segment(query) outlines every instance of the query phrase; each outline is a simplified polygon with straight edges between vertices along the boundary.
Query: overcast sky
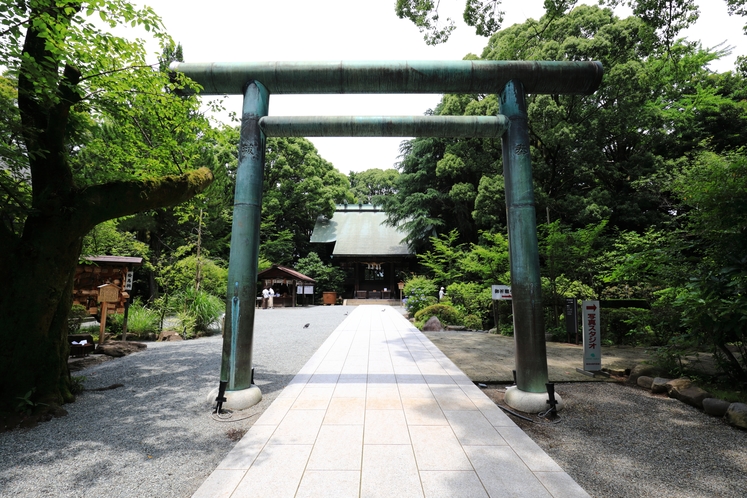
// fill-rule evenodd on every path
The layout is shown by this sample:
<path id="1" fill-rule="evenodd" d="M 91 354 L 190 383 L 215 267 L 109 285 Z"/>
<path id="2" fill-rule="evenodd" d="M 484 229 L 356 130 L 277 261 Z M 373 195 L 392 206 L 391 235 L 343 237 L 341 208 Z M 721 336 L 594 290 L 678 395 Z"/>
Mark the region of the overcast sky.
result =
<path id="1" fill-rule="evenodd" d="M 459 60 L 469 53 L 480 55 L 488 39 L 474 35 L 474 30 L 460 21 L 465 0 L 441 0 L 441 18 L 452 17 L 458 26 L 448 42 L 435 47 L 427 46 L 417 28 L 409 21 L 398 19 L 394 12 L 394 0 L 212 0 L 206 5 L 205 0 L 142 0 L 138 3 L 150 5 L 162 18 L 171 36 L 183 45 L 185 62 L 340 60 Z M 270 97 L 269 115 L 419 115 L 436 106 L 440 98 L 436 95 L 279 95 Z M 391 168 L 398 160 L 400 138 L 311 138 L 321 155 L 343 173 L 374 168 Z M 687 34 L 690 39 L 700 39 L 704 46 L 711 47 L 723 42 L 735 48 L 733 56 L 713 68 L 722 71 L 731 69 L 736 55 L 747 54 L 747 40 L 742 33 L 743 18 L 728 16 L 723 0 L 701 0 L 701 17 L 697 26 Z M 504 0 L 505 27 L 541 16 L 543 0 Z M 227 110 L 241 114 L 241 96 L 226 99 Z"/>

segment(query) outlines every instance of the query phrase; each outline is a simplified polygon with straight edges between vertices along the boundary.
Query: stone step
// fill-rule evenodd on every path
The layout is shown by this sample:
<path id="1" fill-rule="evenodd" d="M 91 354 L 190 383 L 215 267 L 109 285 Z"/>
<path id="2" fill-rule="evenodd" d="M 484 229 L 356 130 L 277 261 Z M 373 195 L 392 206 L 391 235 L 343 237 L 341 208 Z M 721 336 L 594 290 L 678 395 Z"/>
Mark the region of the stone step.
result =
<path id="1" fill-rule="evenodd" d="M 351 306 L 366 305 L 382 305 L 397 306 L 401 306 L 401 302 L 397 300 L 376 299 L 347 299 L 343 301 L 343 305 Z"/>

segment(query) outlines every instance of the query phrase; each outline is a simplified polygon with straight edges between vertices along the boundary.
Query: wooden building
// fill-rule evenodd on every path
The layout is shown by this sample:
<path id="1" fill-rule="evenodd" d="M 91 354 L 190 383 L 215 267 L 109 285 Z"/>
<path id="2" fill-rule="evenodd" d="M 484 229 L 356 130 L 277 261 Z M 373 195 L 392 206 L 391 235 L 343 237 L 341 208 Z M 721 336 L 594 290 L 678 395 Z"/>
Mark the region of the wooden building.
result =
<path id="1" fill-rule="evenodd" d="M 275 297 L 273 301 L 273 306 L 278 307 L 293 307 L 294 303 L 305 304 L 304 297 L 308 298 L 311 304 L 313 304 L 313 288 L 315 280 L 292 269 L 283 266 L 273 265 L 272 267 L 263 271 L 258 274 L 258 279 L 262 284 L 262 289 L 267 286 L 271 287 L 276 294 L 280 294 L 280 297 Z M 312 295 L 303 294 L 303 288 L 312 288 Z M 257 298 L 261 303 L 261 297 Z M 261 288 L 259 290 L 261 294 Z"/>
<path id="2" fill-rule="evenodd" d="M 406 243 L 402 242 L 407 235 L 397 228 L 386 224 L 386 213 L 379 207 L 368 204 L 343 204 L 337 206 L 332 218 L 318 216 L 311 238 L 311 243 L 321 246 L 319 252 L 331 256 L 333 264 L 343 269 L 346 273 L 345 290 L 342 296 L 347 299 L 398 299 L 398 284 L 403 274 L 413 271 L 416 259 Z"/>
<path id="3" fill-rule="evenodd" d="M 107 256 L 93 256 L 83 258 L 85 262 L 77 266 L 74 278 L 73 304 L 80 304 L 87 308 L 90 315 L 99 316 L 98 301 L 99 287 L 105 284 L 113 284 L 120 288 L 120 296 L 118 302 L 108 303 L 108 313 L 124 313 L 125 302 L 129 297 L 129 293 L 124 290 L 128 272 L 133 271 L 135 267 L 143 265 L 143 258 L 139 257 Z"/>

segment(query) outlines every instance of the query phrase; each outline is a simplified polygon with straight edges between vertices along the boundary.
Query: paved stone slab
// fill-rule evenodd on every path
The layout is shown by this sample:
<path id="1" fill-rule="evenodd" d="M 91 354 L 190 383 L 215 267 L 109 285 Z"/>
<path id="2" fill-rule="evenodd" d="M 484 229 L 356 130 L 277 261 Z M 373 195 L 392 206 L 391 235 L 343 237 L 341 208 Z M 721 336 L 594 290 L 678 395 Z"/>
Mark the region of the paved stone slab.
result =
<path id="1" fill-rule="evenodd" d="M 379 306 L 362 306 L 356 309 L 330 336 L 194 496 L 299 498 L 304 497 L 473 497 L 504 496 L 537 498 L 588 495 L 474 384 L 445 354 L 393 309 Z"/>

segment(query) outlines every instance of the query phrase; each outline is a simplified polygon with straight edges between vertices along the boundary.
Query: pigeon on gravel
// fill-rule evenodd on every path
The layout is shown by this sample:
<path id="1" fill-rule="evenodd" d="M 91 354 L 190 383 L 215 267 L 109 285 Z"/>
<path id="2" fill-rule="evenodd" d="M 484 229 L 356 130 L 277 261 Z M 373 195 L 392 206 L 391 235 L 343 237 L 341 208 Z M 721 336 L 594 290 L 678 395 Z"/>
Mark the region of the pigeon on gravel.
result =
<path id="1" fill-rule="evenodd" d="M 302 327 L 305 328 L 309 328 L 310 324 L 311 323 L 307 323 Z"/>

